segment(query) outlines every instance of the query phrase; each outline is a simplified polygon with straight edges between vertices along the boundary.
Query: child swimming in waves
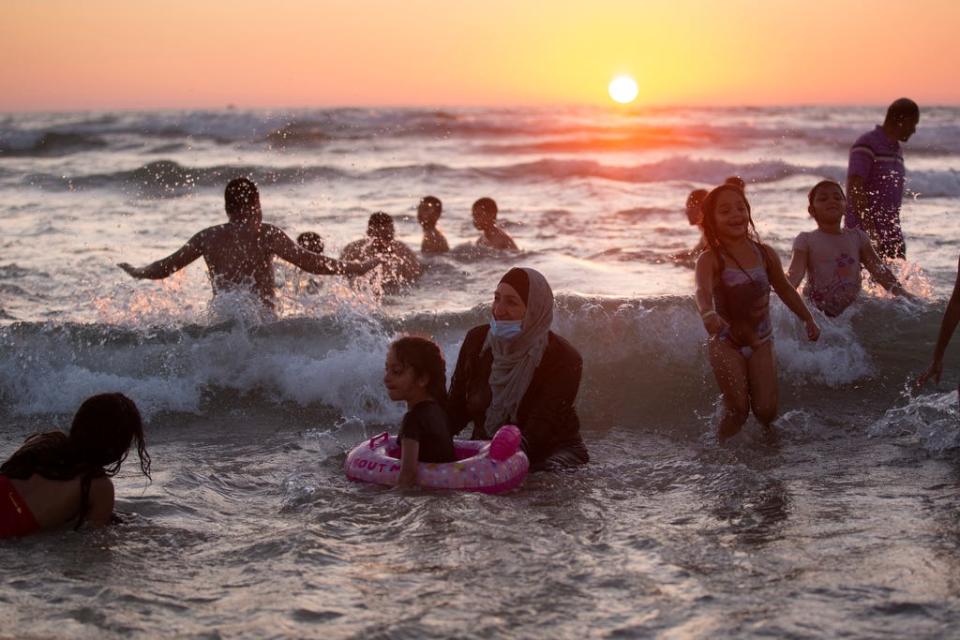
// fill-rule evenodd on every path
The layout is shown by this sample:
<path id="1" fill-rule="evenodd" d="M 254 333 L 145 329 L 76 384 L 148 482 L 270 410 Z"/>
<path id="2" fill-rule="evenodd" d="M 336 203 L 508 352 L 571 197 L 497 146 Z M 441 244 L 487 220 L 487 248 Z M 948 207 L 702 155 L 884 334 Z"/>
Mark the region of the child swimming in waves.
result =
<path id="1" fill-rule="evenodd" d="M 807 281 L 803 294 L 829 317 L 837 316 L 856 300 L 861 290 L 861 267 L 865 267 L 875 280 L 891 293 L 911 299 L 893 274 L 877 255 L 867 235 L 860 229 L 840 228 L 846 208 L 846 198 L 840 185 L 832 180 L 825 180 L 816 184 L 808 194 L 809 205 L 808 212 L 817 222 L 818 230 L 800 233 L 794 241 L 792 259 L 786 276 L 794 287 L 798 287 L 806 275 Z"/>
<path id="2" fill-rule="evenodd" d="M 441 349 L 432 341 L 423 337 L 407 336 L 392 342 L 387 355 L 385 365 L 384 384 L 392 401 L 406 401 L 408 411 L 403 418 L 397 440 L 401 448 L 401 470 L 398 484 L 402 487 L 409 487 L 416 484 L 418 462 L 446 463 L 455 460 L 452 436 L 448 426 L 447 416 L 444 406 L 447 400 L 445 362 Z"/>
<path id="3" fill-rule="evenodd" d="M 759 422 L 768 428 L 778 412 L 778 391 L 769 308 L 769 291 L 772 286 L 786 306 L 805 323 L 808 338 L 812 341 L 818 340 L 820 330 L 796 289 L 787 281 L 778 256 L 770 247 L 759 242 L 752 221 L 749 204 L 743 192 L 735 185 L 724 184 L 711 191 L 702 204 L 704 234 L 708 247 L 699 257 L 696 267 L 696 301 L 705 327 L 710 337 L 708 345 L 710 362 L 723 396 L 724 412 L 718 428 L 718 437 L 721 442 L 739 432 L 751 410 Z"/>
<path id="4" fill-rule="evenodd" d="M 57 528 L 72 522 L 76 530 L 86 521 L 95 527 L 111 523 L 114 503 L 114 488 L 110 478 L 117 474 L 135 439 L 142 473 L 150 478 L 150 458 L 146 450 L 140 413 L 132 400 L 118 392 L 90 397 L 82 404 L 74 417 L 69 434 L 58 431 L 32 435 L 0 468 L 0 538 L 25 536 L 39 531 Z"/>

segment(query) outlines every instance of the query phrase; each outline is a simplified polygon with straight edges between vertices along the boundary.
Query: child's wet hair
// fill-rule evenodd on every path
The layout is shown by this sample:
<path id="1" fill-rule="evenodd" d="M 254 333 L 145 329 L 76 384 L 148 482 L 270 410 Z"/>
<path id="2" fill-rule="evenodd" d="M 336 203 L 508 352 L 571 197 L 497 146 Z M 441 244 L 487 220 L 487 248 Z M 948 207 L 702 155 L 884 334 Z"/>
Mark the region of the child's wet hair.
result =
<path id="1" fill-rule="evenodd" d="M 837 182 L 833 180 L 822 180 L 815 185 L 808 193 L 808 198 L 809 204 L 812 208 L 818 190 L 827 186 L 836 186 L 846 200 L 846 196 L 841 185 Z"/>
<path id="2" fill-rule="evenodd" d="M 437 344 L 428 338 L 417 336 L 404 336 L 392 342 L 390 348 L 399 362 L 406 367 L 411 367 L 417 376 L 425 375 L 428 379 L 426 392 L 435 400 L 445 406 L 447 400 L 446 381 L 446 365 L 442 350 Z"/>
<path id="3" fill-rule="evenodd" d="M 89 397 L 81 406 L 75 414 L 67 441 L 81 461 L 103 468 L 108 477 L 116 474 L 126 457 L 130 447 L 136 439 L 141 471 L 150 478 L 150 457 L 146 450 L 142 419 L 136 404 L 129 398 L 121 393 L 108 393 Z"/>

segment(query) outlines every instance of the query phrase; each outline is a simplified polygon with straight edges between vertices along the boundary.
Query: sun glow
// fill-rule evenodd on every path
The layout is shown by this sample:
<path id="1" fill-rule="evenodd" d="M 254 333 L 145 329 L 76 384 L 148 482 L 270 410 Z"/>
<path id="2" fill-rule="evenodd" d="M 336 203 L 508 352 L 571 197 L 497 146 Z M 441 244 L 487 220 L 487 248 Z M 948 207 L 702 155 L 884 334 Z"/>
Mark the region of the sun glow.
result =
<path id="1" fill-rule="evenodd" d="M 638 96 L 638 86 L 636 82 L 631 76 L 621 75 L 612 79 L 608 87 L 608 91 L 611 98 L 615 101 L 621 104 L 626 104 L 631 102 Z"/>

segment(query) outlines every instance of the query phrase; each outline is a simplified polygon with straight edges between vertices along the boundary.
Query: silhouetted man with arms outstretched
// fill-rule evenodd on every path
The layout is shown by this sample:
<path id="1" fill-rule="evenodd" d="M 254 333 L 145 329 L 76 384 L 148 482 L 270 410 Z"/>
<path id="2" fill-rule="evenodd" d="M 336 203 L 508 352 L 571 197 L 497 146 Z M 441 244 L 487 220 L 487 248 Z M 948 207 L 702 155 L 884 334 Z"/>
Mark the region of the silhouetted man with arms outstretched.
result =
<path id="1" fill-rule="evenodd" d="M 225 209 L 230 222 L 204 229 L 195 235 L 180 249 L 171 255 L 141 268 L 123 262 L 118 265 L 133 277 L 143 279 L 162 279 L 185 267 L 202 256 L 207 265 L 214 294 L 224 291 L 239 289 L 251 290 L 258 295 L 264 305 L 272 309 L 274 305 L 274 288 L 273 257 L 277 256 L 306 271 L 320 275 L 354 275 L 363 273 L 376 266 L 375 262 L 359 263 L 338 261 L 311 252 L 296 244 L 280 229 L 272 225 L 263 223 L 258 189 L 253 182 L 244 177 L 229 181 L 225 191 Z"/>

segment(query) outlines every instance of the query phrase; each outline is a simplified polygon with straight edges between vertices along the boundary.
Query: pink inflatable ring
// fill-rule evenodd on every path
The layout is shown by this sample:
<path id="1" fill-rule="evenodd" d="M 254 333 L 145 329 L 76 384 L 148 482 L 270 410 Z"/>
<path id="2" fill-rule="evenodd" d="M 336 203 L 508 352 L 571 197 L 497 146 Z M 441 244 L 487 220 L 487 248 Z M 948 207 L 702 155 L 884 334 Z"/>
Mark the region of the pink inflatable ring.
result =
<path id="1" fill-rule="evenodd" d="M 529 460 L 520 447 L 521 437 L 519 429 L 511 424 L 498 429 L 492 441 L 454 440 L 456 462 L 446 463 L 418 463 L 417 484 L 426 488 L 472 491 L 494 494 L 510 491 L 521 485 L 529 470 Z M 356 446 L 347 456 L 345 464 L 346 476 L 352 480 L 392 486 L 397 484 L 400 470 L 400 449 L 396 437 L 385 432 Z"/>

